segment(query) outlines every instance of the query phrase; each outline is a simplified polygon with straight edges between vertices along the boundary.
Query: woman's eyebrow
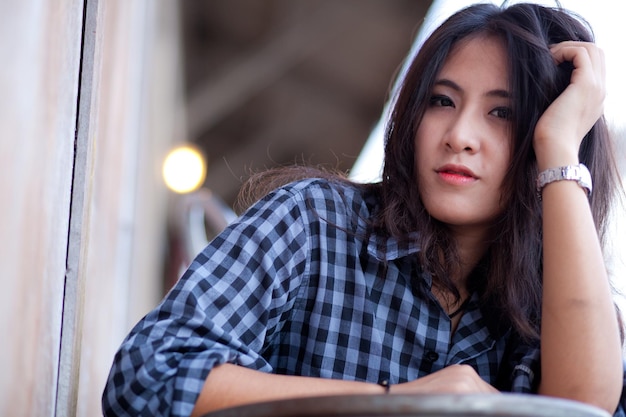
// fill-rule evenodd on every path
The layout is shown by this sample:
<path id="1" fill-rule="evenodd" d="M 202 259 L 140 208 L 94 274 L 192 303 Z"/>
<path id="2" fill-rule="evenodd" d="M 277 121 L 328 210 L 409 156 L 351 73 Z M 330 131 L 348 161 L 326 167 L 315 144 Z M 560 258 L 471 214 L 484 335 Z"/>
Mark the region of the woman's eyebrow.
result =
<path id="1" fill-rule="evenodd" d="M 443 78 L 435 81 L 435 86 L 445 86 L 459 92 L 464 92 L 463 88 L 453 81 L 449 79 Z M 510 92 L 504 89 L 495 89 L 487 91 L 484 95 L 490 97 L 511 98 L 512 96 Z"/>

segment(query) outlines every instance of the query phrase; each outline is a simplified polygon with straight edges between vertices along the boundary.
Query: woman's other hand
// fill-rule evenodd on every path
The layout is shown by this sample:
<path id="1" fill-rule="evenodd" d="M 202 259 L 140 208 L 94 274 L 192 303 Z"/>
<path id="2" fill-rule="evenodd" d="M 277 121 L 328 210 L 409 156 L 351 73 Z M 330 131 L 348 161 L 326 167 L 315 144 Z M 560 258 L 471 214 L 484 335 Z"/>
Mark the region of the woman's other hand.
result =
<path id="1" fill-rule="evenodd" d="M 452 365 L 443 369 L 413 381 L 401 384 L 392 385 L 390 392 L 396 394 L 415 394 L 422 393 L 433 394 L 438 393 L 461 394 L 492 393 L 499 393 L 499 391 L 483 380 L 471 366 L 467 365 Z"/>

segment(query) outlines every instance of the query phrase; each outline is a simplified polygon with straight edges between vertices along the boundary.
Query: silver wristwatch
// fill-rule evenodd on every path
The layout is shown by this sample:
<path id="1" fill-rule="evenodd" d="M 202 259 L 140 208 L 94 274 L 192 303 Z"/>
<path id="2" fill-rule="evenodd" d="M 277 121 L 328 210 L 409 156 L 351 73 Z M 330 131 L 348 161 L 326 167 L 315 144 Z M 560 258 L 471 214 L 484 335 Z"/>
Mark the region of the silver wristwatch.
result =
<path id="1" fill-rule="evenodd" d="M 587 167 L 583 163 L 576 165 L 572 165 L 548 169 L 540 173 L 537 179 L 537 192 L 540 197 L 542 189 L 548 184 L 552 182 L 564 180 L 576 181 L 580 187 L 586 190 L 588 195 L 590 196 L 592 191 L 592 180 L 591 175 Z"/>

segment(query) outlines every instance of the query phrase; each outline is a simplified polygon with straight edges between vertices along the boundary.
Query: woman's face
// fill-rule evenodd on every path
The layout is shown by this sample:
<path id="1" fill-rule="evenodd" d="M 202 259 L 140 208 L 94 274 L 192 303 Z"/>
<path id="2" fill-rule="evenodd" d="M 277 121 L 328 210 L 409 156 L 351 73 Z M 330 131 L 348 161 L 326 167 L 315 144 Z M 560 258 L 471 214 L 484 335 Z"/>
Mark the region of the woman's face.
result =
<path id="1" fill-rule="evenodd" d="M 504 47 L 498 38 L 490 36 L 478 36 L 463 40 L 454 46 L 436 79 L 430 99 L 415 138 L 417 177 L 422 202 L 431 216 L 450 226 L 453 232 L 483 235 L 503 209 L 501 198 L 502 183 L 510 163 L 511 145 L 511 95 Z"/>

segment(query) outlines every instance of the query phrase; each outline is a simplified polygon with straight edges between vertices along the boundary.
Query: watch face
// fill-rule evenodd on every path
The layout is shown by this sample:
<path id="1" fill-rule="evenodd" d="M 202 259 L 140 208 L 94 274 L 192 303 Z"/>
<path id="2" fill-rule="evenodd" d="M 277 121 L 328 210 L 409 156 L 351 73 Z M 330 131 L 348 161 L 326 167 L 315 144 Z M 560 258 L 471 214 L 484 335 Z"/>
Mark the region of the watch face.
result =
<path id="1" fill-rule="evenodd" d="M 578 167 L 578 173 L 579 175 L 578 184 L 582 187 L 586 189 L 589 195 L 591 194 L 592 188 L 592 180 L 591 175 L 587 167 L 583 164 L 579 164 Z"/>

